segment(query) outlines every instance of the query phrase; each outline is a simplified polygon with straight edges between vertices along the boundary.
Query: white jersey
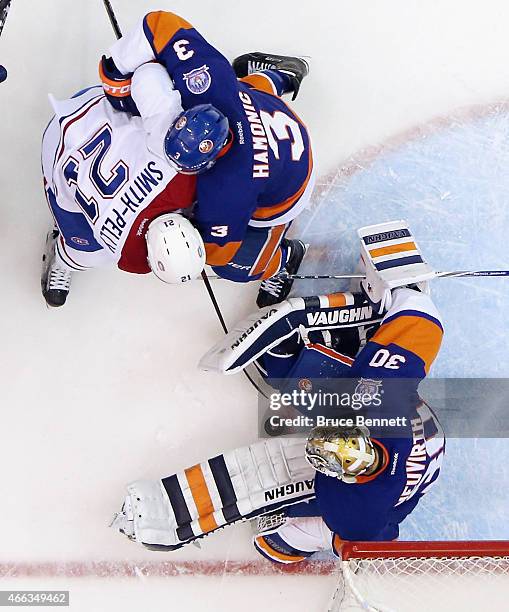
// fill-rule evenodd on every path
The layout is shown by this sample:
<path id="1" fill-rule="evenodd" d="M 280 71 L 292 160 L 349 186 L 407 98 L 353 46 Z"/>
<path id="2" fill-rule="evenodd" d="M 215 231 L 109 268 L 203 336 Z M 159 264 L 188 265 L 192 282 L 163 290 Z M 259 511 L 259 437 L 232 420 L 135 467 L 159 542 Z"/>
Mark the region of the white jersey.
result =
<path id="1" fill-rule="evenodd" d="M 172 120 L 181 110 L 179 93 L 172 90 L 171 82 L 163 67 L 153 64 L 142 68 L 133 80 L 133 95 L 144 117 L 136 117 L 113 109 L 100 86 L 90 88 L 72 98 L 60 101 L 50 97 L 55 113 L 43 136 L 42 161 L 46 196 L 62 238 L 58 243 L 58 252 L 63 261 L 72 268 L 80 270 L 118 262 L 129 232 L 140 213 L 151 204 L 176 176 L 176 172 L 165 159 L 162 147 L 164 136 Z M 164 91 L 157 91 L 158 108 L 151 108 L 154 90 L 157 86 Z"/>

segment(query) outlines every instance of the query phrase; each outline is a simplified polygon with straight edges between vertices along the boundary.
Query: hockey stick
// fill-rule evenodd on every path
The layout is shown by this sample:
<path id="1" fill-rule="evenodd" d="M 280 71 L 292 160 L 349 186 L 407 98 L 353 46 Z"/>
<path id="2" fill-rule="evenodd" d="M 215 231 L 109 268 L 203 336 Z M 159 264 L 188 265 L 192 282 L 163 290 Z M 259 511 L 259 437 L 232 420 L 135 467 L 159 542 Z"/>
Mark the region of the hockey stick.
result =
<path id="1" fill-rule="evenodd" d="M 228 334 L 228 329 L 215 295 L 209 281 L 209 278 L 203 269 L 201 276 L 206 288 L 215 311 L 225 334 Z M 102 0 L 116 37 L 118 39 L 122 37 L 122 33 L 112 6 L 110 0 Z M 260 393 L 268 400 L 268 397 L 245 369 L 244 373 L 248 379 L 255 388 Z"/>
<path id="2" fill-rule="evenodd" d="M 461 271 L 439 272 L 435 272 L 435 277 L 438 278 L 473 277 L 498 277 L 509 276 L 509 270 L 485 270 L 481 271 Z M 314 280 L 329 279 L 361 279 L 366 277 L 361 274 L 349 274 L 327 275 L 300 275 L 296 274 L 292 275 L 286 275 L 283 273 L 280 278 L 288 278 L 297 280 L 308 279 Z"/>
<path id="3" fill-rule="evenodd" d="M 481 271 L 462 271 L 440 272 L 435 273 L 435 278 L 451 278 L 474 277 L 504 277 L 509 276 L 509 270 L 485 270 Z M 284 272 L 276 276 L 283 279 L 304 280 L 321 280 L 336 279 L 340 280 L 349 279 L 362 279 L 366 276 L 362 274 L 309 275 L 287 274 Z M 220 280 L 222 277 L 215 275 L 208 275 L 208 279 Z"/>
<path id="4" fill-rule="evenodd" d="M 109 0 L 103 0 L 104 5 L 116 37 L 118 39 L 122 37 L 122 33 L 117 20 L 112 6 Z"/>
<path id="5" fill-rule="evenodd" d="M 204 269 L 201 274 L 201 277 L 204 283 L 214 308 L 223 330 L 225 334 L 228 334 L 228 329 L 218 303 L 216 297 L 210 284 L 209 278 Z M 266 394 L 247 371 L 245 368 L 243 372 L 247 378 L 257 391 L 264 397 L 268 400 L 268 396 Z"/>
<path id="6" fill-rule="evenodd" d="M 214 308 L 223 330 L 227 335 L 228 330 L 223 316 L 216 298 L 214 293 L 210 284 L 209 278 L 204 269 L 201 274 L 201 277 L 204 283 L 209 295 Z"/>
<path id="7" fill-rule="evenodd" d="M 0 35 L 2 34 L 3 28 L 5 24 L 12 0 L 0 0 Z M 6 68 L 2 65 L 0 65 L 0 82 L 6 81 L 7 76 L 7 72 Z"/>
<path id="8" fill-rule="evenodd" d="M 3 28 L 6 21 L 9 10 L 12 0 L 0 0 L 0 35 L 2 32 Z"/>

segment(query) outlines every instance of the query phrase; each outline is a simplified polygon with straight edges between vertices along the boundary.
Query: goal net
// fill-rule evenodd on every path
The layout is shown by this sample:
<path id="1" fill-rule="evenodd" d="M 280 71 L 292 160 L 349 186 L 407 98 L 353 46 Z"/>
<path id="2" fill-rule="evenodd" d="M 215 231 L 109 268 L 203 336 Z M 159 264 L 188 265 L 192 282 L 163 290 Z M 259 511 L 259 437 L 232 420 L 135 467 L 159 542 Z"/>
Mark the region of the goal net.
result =
<path id="1" fill-rule="evenodd" d="M 330 612 L 365 610 L 373 612 L 440 612 L 502 610 L 509 610 L 509 541 L 450 542 L 350 542 L 342 545 L 342 573 L 340 581 L 329 608 Z"/>

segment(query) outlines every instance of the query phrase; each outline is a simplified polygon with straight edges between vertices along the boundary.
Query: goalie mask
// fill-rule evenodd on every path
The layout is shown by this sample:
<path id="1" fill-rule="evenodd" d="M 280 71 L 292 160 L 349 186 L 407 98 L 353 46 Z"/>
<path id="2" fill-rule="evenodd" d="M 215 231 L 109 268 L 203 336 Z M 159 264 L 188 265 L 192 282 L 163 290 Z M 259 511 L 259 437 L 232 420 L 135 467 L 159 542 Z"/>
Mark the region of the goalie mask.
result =
<path id="1" fill-rule="evenodd" d="M 364 427 L 317 427 L 311 430 L 307 442 L 305 452 L 307 461 L 318 471 L 328 476 L 337 478 L 347 483 L 357 483 L 357 477 L 363 475 L 374 465 L 377 458 L 377 453 L 369 435 L 369 430 Z"/>

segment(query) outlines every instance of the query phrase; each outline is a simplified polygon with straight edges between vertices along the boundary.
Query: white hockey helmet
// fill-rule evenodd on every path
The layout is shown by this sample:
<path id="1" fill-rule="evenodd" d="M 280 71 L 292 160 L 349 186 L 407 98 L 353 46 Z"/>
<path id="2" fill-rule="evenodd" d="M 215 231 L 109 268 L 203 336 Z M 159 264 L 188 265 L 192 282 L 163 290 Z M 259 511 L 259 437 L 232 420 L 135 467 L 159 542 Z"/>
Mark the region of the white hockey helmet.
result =
<path id="1" fill-rule="evenodd" d="M 149 266 L 155 275 L 164 282 L 173 284 L 184 283 L 197 277 L 205 267 L 205 249 L 203 241 L 199 233 L 189 220 L 177 213 L 167 213 L 156 218 L 149 224 L 146 236 Z"/>

